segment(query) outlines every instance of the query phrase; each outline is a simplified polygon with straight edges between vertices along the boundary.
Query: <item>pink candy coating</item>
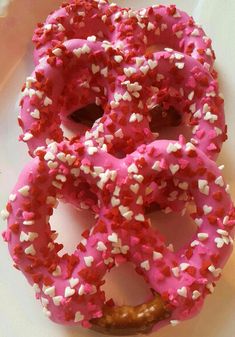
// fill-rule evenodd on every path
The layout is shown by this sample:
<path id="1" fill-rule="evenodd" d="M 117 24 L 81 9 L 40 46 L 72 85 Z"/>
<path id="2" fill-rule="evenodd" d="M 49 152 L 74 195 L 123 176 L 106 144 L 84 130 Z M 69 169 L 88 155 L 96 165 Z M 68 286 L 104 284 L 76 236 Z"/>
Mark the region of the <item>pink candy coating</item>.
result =
<path id="1" fill-rule="evenodd" d="M 67 40 L 74 39 L 81 39 L 85 40 L 91 36 L 95 36 L 98 41 L 108 41 L 127 52 L 133 51 L 140 55 L 145 54 L 150 49 L 156 45 L 163 45 L 193 57 L 201 63 L 209 70 L 213 71 L 212 69 L 215 57 L 211 44 L 211 40 L 206 36 L 202 28 L 198 26 L 188 14 L 180 10 L 173 5 L 168 6 L 164 5 L 157 5 L 137 10 L 133 10 L 129 8 L 121 8 L 114 4 L 110 5 L 106 0 L 97 0 L 87 1 L 77 0 L 65 5 L 48 16 L 44 24 L 40 24 L 34 33 L 33 40 L 35 47 L 35 63 L 38 63 L 40 58 L 44 56 L 48 53 L 48 49 L 52 49 L 58 44 Z"/>
<path id="2" fill-rule="evenodd" d="M 157 136 L 150 130 L 149 123 L 151 117 L 148 112 L 151 106 L 158 104 L 166 104 L 171 105 L 177 110 L 181 112 L 184 123 L 192 129 L 192 137 L 191 141 L 211 158 L 215 159 L 219 153 L 222 143 L 226 138 L 226 132 L 223 108 L 223 99 L 219 96 L 218 84 L 207 70 L 193 58 L 171 50 L 153 53 L 148 57 L 130 56 L 106 43 L 77 40 L 70 40 L 51 51 L 52 55 L 42 59 L 31 76 L 27 80 L 22 94 L 20 118 L 20 124 L 24 133 L 21 137 L 27 144 L 31 154 L 39 146 L 45 145 L 48 139 L 60 142 L 63 138 L 61 126 L 61 119 L 68 115 L 73 111 L 94 102 L 102 106 L 104 114 L 85 135 L 81 134 L 85 141 L 93 142 L 94 146 L 98 146 L 119 157 L 120 150 L 125 154 L 134 151 L 139 144 L 152 142 Z M 115 61 L 116 56 L 120 57 L 119 62 Z"/>
<path id="3" fill-rule="evenodd" d="M 30 162 L 22 172 L 12 193 L 15 197 L 8 204 L 8 229 L 5 235 L 14 262 L 34 287 L 48 317 L 59 323 L 76 325 L 79 321 L 84 326 L 89 326 L 89 319 L 101 316 L 105 295 L 99 286 L 107 270 L 118 264 L 119 258 L 132 262 L 137 268 L 137 272 L 145 276 L 151 288 L 160 294 L 171 310 L 171 320 L 179 320 L 189 318 L 200 309 L 206 296 L 213 290 L 214 282 L 218 280 L 224 265 L 232 250 L 232 238 L 234 230 L 234 209 L 219 169 L 205 154 L 181 137 L 178 142 L 156 141 L 148 145 L 140 145 L 136 151 L 122 159 L 118 159 L 100 149 L 78 142 L 51 143 L 47 148 L 42 148 L 36 151 L 37 157 Z M 161 235 L 152 229 L 144 208 L 155 201 L 154 193 L 165 180 L 172 180 L 177 189 L 193 197 L 197 210 L 192 216 L 198 227 L 190 243 L 175 253 L 166 245 Z M 83 234 L 85 238 L 72 255 L 57 256 L 61 246 L 54 243 L 54 233 L 50 230 L 49 219 L 57 199 L 65 196 L 67 184 L 76 191 L 83 182 L 89 183 L 91 193 L 97 197 L 96 207 L 97 223 Z M 160 327 L 161 322 L 154 327 Z"/>
<path id="4" fill-rule="evenodd" d="M 105 295 L 100 286 L 106 272 L 119 263 L 120 259 L 135 264 L 137 272 L 144 275 L 152 289 L 161 294 L 171 312 L 170 320 L 175 321 L 188 318 L 199 311 L 207 294 L 211 292 L 232 249 L 232 239 L 234 232 L 234 209 L 222 177 L 214 162 L 226 137 L 223 106 L 213 65 L 215 57 L 211 45 L 211 41 L 187 14 L 172 6 L 159 5 L 135 11 L 108 4 L 105 0 L 83 1 L 79 0 L 63 6 L 48 17 L 45 23 L 38 26 L 33 37 L 35 45 L 35 71 L 27 78 L 22 94 L 19 122 L 24 133 L 19 138 L 27 143 L 30 155 L 35 157 L 23 170 L 10 198 L 5 215 L 8 219 L 8 228 L 4 236 L 15 264 L 25 275 L 36 291 L 36 297 L 41 300 L 46 315 L 56 322 L 64 324 L 90 326 L 90 319 L 101 316 Z M 58 252 L 62 247 L 54 242 L 55 234 L 50 228 L 49 219 L 57 202 L 61 198 L 78 205 L 84 202 L 98 217 L 96 225 L 83 234 L 84 240 L 80 243 L 72 256 L 59 257 Z M 151 228 L 145 209 L 154 202 L 177 211 L 185 201 L 193 199 L 198 210 L 192 216 L 199 228 L 190 243 L 175 253 L 166 245 L 162 236 Z M 150 129 L 150 110 L 154 105 L 172 106 L 182 114 L 182 121 L 192 129 L 192 139 L 186 144 L 182 136 L 178 141 L 156 141 L 156 135 Z M 81 133 L 70 144 L 63 135 L 61 125 L 72 112 L 92 103 L 103 106 L 104 114 L 86 133 Z M 156 51 L 156 46 L 164 45 L 163 51 Z M 153 329 L 159 329 L 163 323 L 158 323 Z"/>
<path id="5" fill-rule="evenodd" d="M 156 136 L 149 128 L 149 111 L 155 104 L 161 104 L 164 110 L 172 106 L 182 115 L 182 123 L 192 127 L 194 145 L 200 142 L 200 148 L 212 158 L 216 158 L 220 150 L 222 142 L 226 139 L 226 130 L 224 122 L 223 102 L 218 90 L 218 83 L 212 78 L 215 74 L 212 67 L 215 59 L 210 40 L 192 18 L 174 6 L 157 5 L 136 11 L 128 8 L 121 8 L 105 0 L 79 1 L 67 3 L 49 15 L 44 24 L 39 24 L 33 36 L 35 47 L 35 64 L 41 63 L 36 68 L 31 79 L 26 80 L 26 88 L 23 92 L 22 108 L 19 121 L 24 133 L 21 137 L 28 144 L 31 155 L 36 147 L 46 143 L 47 139 L 62 141 L 62 132 L 59 125 L 74 111 L 92 103 L 103 106 L 104 115 L 99 124 L 95 123 L 91 131 L 86 134 L 85 139 L 95 141 L 96 145 L 108 148 L 108 152 L 122 156 L 135 150 L 139 144 L 152 142 Z M 168 47 L 165 52 L 152 54 L 156 49 L 156 45 Z M 36 88 L 45 88 L 45 92 Z M 36 76 L 36 82 L 31 82 Z"/>

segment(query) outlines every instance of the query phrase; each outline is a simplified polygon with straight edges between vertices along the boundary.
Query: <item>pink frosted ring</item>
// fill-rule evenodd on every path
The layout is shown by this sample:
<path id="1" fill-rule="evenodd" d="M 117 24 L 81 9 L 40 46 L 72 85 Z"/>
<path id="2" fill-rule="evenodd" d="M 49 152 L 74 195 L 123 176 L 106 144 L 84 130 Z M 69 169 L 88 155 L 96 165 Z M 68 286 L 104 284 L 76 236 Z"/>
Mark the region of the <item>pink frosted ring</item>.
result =
<path id="1" fill-rule="evenodd" d="M 42 147 L 35 152 L 36 156 L 23 170 L 9 198 L 5 213 L 8 223 L 8 228 L 4 235 L 16 267 L 23 272 L 29 282 L 35 289 L 37 298 L 41 300 L 45 314 L 57 323 L 72 325 L 80 324 L 113 334 L 117 333 L 122 334 L 153 331 L 169 322 L 173 323 L 190 317 L 200 310 L 206 296 L 211 292 L 232 250 L 232 238 L 234 231 L 235 218 L 233 205 L 220 172 L 215 163 L 191 143 L 186 143 L 181 136 L 179 141 L 156 141 L 150 144 L 139 146 L 137 150 L 124 158 L 119 159 L 88 143 L 76 141 L 49 144 L 48 148 Z M 191 215 L 197 226 L 197 230 L 190 242 L 175 253 L 166 245 L 163 237 L 151 227 L 151 223 L 144 211 L 155 200 L 155 192 L 167 180 L 171 180 L 176 190 L 180 189 L 193 198 L 197 211 Z M 95 226 L 82 233 L 84 238 L 72 255 L 65 254 L 61 258 L 58 254 L 62 246 L 55 242 L 55 232 L 51 230 L 49 220 L 58 199 L 64 197 L 71 186 L 76 191 L 85 181 L 90 187 L 90 192 L 96 201 L 95 213 L 97 220 Z M 101 288 L 103 277 L 108 270 L 124 261 L 131 261 L 136 267 L 136 271 L 145 277 L 155 295 L 150 301 L 137 307 L 125 306 L 119 308 L 110 302 L 106 303 L 105 295 Z"/>

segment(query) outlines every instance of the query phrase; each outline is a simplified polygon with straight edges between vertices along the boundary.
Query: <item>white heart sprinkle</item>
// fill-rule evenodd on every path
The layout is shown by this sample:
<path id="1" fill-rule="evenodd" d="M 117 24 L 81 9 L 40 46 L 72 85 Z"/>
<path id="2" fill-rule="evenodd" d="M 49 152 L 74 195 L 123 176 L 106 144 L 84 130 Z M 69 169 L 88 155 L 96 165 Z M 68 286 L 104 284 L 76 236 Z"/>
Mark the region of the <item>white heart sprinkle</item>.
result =
<path id="1" fill-rule="evenodd" d="M 146 75 L 149 70 L 149 66 L 147 65 L 143 66 L 142 67 L 141 65 L 140 70 L 144 75 Z"/>
<path id="2" fill-rule="evenodd" d="M 135 220 L 143 222 L 145 221 L 144 215 L 142 214 L 138 214 L 135 216 Z"/>
<path id="3" fill-rule="evenodd" d="M 211 206 L 205 205 L 203 207 L 204 214 L 206 215 L 210 213 L 211 213 L 211 212 L 213 208 Z"/>
<path id="4" fill-rule="evenodd" d="M 84 318 L 84 314 L 83 316 L 79 310 L 77 313 L 76 311 L 74 322 L 76 323 L 82 321 Z"/>
<path id="5" fill-rule="evenodd" d="M 26 185 L 24 186 L 17 191 L 23 196 L 26 197 L 29 195 L 30 186 Z"/>
<path id="6" fill-rule="evenodd" d="M 157 171 L 161 171 L 160 165 L 160 161 L 157 161 L 153 164 L 152 169 Z"/>
<path id="7" fill-rule="evenodd" d="M 185 271 L 190 265 L 191 264 L 185 263 L 181 263 L 180 266 L 181 271 Z"/>
<path id="8" fill-rule="evenodd" d="M 175 65 L 179 70 L 180 68 L 180 70 L 184 68 L 185 65 L 184 62 L 176 62 Z"/>
<path id="9" fill-rule="evenodd" d="M 167 153 L 169 153 L 176 152 L 182 148 L 180 144 L 178 143 L 169 143 L 168 147 L 167 148 Z"/>
<path id="10" fill-rule="evenodd" d="M 175 277 L 179 277 L 180 273 L 180 268 L 179 267 L 175 267 L 171 269 L 173 274 Z"/>
<path id="11" fill-rule="evenodd" d="M 221 176 L 220 176 L 216 178 L 215 183 L 217 185 L 221 187 L 225 186 L 224 185 L 223 177 Z"/>
<path id="12" fill-rule="evenodd" d="M 153 258 L 154 262 L 156 260 L 161 260 L 163 257 L 163 255 L 159 252 L 154 251 L 153 254 Z"/>
<path id="13" fill-rule="evenodd" d="M 195 290 L 194 292 L 193 290 L 192 297 L 193 301 L 194 300 L 198 299 L 201 295 L 201 293 L 199 291 Z"/>
<path id="14" fill-rule="evenodd" d="M 113 197 L 111 199 L 111 203 L 113 207 L 120 205 L 120 199 Z"/>
<path id="15" fill-rule="evenodd" d="M 75 289 L 69 288 L 71 287 L 66 287 L 65 290 L 65 294 L 64 295 L 66 298 L 69 297 L 73 296 L 75 293 Z"/>
<path id="16" fill-rule="evenodd" d="M 34 244 L 31 245 L 24 250 L 25 254 L 34 256 L 35 254 L 36 256 L 36 251 L 33 245 Z"/>
<path id="17" fill-rule="evenodd" d="M 71 289 L 72 288 L 73 288 L 79 283 L 79 279 L 77 278 L 71 278 L 69 281 Z"/>
<path id="18" fill-rule="evenodd" d="M 155 68 L 155 66 L 156 68 L 158 64 L 157 61 L 149 59 L 148 62 L 148 64 L 151 70 Z"/>
<path id="19" fill-rule="evenodd" d="M 49 151 L 45 154 L 44 158 L 46 161 L 51 160 L 53 161 L 55 159 L 55 155 L 51 152 Z"/>
<path id="20" fill-rule="evenodd" d="M 137 194 L 138 191 L 140 186 L 138 185 L 140 184 L 135 183 L 137 184 L 134 184 L 130 185 L 130 189 L 133 193 Z"/>
<path id="21" fill-rule="evenodd" d="M 178 295 L 182 296 L 183 297 L 187 298 L 187 289 L 184 285 L 183 287 L 178 289 L 177 291 Z"/>
<path id="22" fill-rule="evenodd" d="M 53 302 L 55 306 L 59 306 L 60 305 L 62 300 L 63 300 L 63 297 L 61 296 L 57 296 L 53 297 Z"/>
<path id="23" fill-rule="evenodd" d="M 177 164 L 173 165 L 175 164 L 171 164 L 169 167 L 172 174 L 173 175 L 179 170 L 180 166 Z"/>
<path id="24" fill-rule="evenodd" d="M 218 238 L 214 238 L 216 239 L 214 240 L 216 244 L 217 248 L 222 248 L 223 247 L 225 242 L 224 241 L 222 238 L 216 237 Z"/>
<path id="25" fill-rule="evenodd" d="M 37 109 L 36 109 L 29 114 L 35 119 L 40 119 L 40 111 Z"/>
<path id="26" fill-rule="evenodd" d="M 29 240 L 28 234 L 26 234 L 26 233 L 22 231 L 20 235 L 20 242 L 25 242 L 23 241 L 28 242 Z"/>
<path id="27" fill-rule="evenodd" d="M 5 209 L 4 209 L 2 210 L 1 211 L 1 216 L 4 221 L 7 220 L 8 216 L 9 218 L 10 213 Z"/>
<path id="28" fill-rule="evenodd" d="M 49 97 L 45 97 L 44 102 L 44 104 L 45 106 L 52 105 L 52 101 Z"/>
<path id="29" fill-rule="evenodd" d="M 138 173 L 138 169 L 136 165 L 134 163 L 130 165 L 127 170 L 129 174 L 130 173 Z"/>
<path id="30" fill-rule="evenodd" d="M 118 237 L 116 233 L 112 233 L 112 234 L 108 236 L 108 240 L 111 242 L 116 243 L 118 242 Z"/>
<path id="31" fill-rule="evenodd" d="M 47 287 L 44 291 L 45 295 L 52 297 L 56 296 L 55 295 L 55 286 L 50 286 L 52 287 Z"/>
<path id="32" fill-rule="evenodd" d="M 106 251 L 107 249 L 106 245 L 101 241 L 100 240 L 97 244 L 97 250 L 100 251 Z"/>
<path id="33" fill-rule="evenodd" d="M 121 63 L 123 59 L 124 58 L 120 55 L 116 55 L 115 54 L 114 59 L 117 63 Z"/>
<path id="34" fill-rule="evenodd" d="M 141 267 L 147 271 L 150 270 L 150 265 L 148 260 L 143 261 L 140 265 Z"/>
<path id="35" fill-rule="evenodd" d="M 47 166 L 51 169 L 54 169 L 58 167 L 58 163 L 56 162 L 54 162 L 50 160 L 47 162 Z"/>
<path id="36" fill-rule="evenodd" d="M 85 258 L 84 256 L 84 261 L 87 267 L 91 267 L 92 264 L 94 260 L 93 256 L 86 256 Z"/>
<path id="37" fill-rule="evenodd" d="M 195 218 L 195 221 L 194 219 L 195 224 L 199 227 L 201 227 L 202 223 L 203 223 L 203 219 L 199 218 Z"/>
<path id="38" fill-rule="evenodd" d="M 142 183 L 142 182 L 144 179 L 143 175 L 138 175 L 134 174 L 133 177 L 134 179 L 140 183 Z"/>

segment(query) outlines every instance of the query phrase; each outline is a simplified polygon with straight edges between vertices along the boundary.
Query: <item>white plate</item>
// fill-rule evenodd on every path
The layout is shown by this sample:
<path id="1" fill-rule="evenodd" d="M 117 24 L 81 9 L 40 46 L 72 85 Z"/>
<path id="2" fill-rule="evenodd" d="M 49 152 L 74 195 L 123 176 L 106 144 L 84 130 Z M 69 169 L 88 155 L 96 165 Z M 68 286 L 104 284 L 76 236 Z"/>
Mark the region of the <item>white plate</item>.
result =
<path id="1" fill-rule="evenodd" d="M 3 207 L 22 167 L 30 159 L 27 155 L 26 146 L 16 141 L 20 131 L 17 125 L 17 97 L 25 78 L 33 69 L 31 53 L 32 51 L 31 38 L 36 22 L 43 20 L 52 9 L 57 7 L 61 1 L 33 0 L 12 0 L 6 16 L 0 19 L 0 44 L 1 48 L 0 59 L 0 138 L 1 142 L 0 151 L 0 209 Z M 213 45 L 217 56 L 217 67 L 219 71 L 222 91 L 225 97 L 226 117 L 229 128 L 229 139 L 224 146 L 218 162 L 225 163 L 224 175 L 231 188 L 232 195 L 235 200 L 235 181 L 232 176 L 235 171 L 235 159 L 234 155 L 235 139 L 233 135 L 235 122 L 235 116 L 234 112 L 235 100 L 234 90 L 235 86 L 235 68 L 234 64 L 235 56 L 235 0 L 227 0 L 175 0 L 176 5 L 194 16 L 197 22 L 201 24 L 213 41 Z M 0 333 L 1 337 L 50 337 L 65 337 L 98 336 L 94 332 L 76 328 L 66 328 L 54 324 L 43 316 L 40 304 L 35 301 L 32 289 L 28 285 L 21 273 L 13 269 L 6 245 L 0 242 L 0 276 Z M 208 298 L 202 311 L 197 317 L 176 327 L 167 327 L 152 335 L 160 337 L 188 336 L 195 337 L 203 336 L 212 337 L 235 337 L 235 272 L 235 254 L 233 254 L 224 270 L 222 279 L 218 284 L 214 295 Z M 143 291 L 139 290 L 144 281 L 135 279 L 133 270 L 129 273 L 126 266 L 119 275 L 117 270 L 112 274 L 112 279 L 109 283 L 109 293 L 119 296 L 119 300 L 123 302 L 128 292 L 128 300 L 134 303 L 135 297 L 143 297 L 147 288 L 143 285 Z M 71 223 L 71 230 L 63 240 L 67 249 L 71 249 L 70 239 L 74 236 L 72 230 L 80 231 L 78 221 L 70 207 L 64 206 L 59 209 L 54 217 L 53 222 L 66 220 Z M 160 3 L 160 1 L 146 0 L 119 0 L 117 4 L 135 8 Z M 136 284 L 131 293 L 125 285 L 127 277 L 133 277 Z M 92 222 L 85 213 L 79 218 Z M 6 4 L 7 0 L 0 0 L 0 7 Z M 1 222 L 1 230 L 5 229 L 5 223 Z M 161 3 L 168 4 L 172 2 L 166 0 Z M 64 234 L 62 226 L 58 231 Z M 140 291 L 141 295 L 137 295 Z"/>

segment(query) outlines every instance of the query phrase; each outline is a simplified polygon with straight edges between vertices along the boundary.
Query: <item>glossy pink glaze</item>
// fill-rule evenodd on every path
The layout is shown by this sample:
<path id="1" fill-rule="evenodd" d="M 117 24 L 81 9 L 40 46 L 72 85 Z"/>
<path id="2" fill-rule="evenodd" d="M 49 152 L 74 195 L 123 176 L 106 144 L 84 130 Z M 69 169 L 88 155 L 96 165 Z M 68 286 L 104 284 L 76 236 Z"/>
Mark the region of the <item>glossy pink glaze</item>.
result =
<path id="1" fill-rule="evenodd" d="M 30 155 L 35 157 L 24 169 L 10 197 L 4 215 L 8 220 L 8 228 L 4 235 L 16 267 L 22 271 L 36 292 L 36 297 L 41 300 L 45 314 L 57 323 L 89 327 L 91 318 L 101 317 L 106 294 L 101 290 L 102 280 L 108 270 L 126 261 L 132 262 L 136 267 L 136 271 L 145 277 L 151 289 L 160 294 L 171 314 L 169 320 L 156 324 L 153 330 L 159 329 L 163 324 L 172 323 L 191 317 L 199 311 L 207 294 L 211 293 L 232 250 L 234 227 L 234 209 L 221 174 L 214 162 L 226 137 L 223 104 L 213 66 L 215 56 L 211 46 L 211 41 L 187 14 L 172 6 L 159 5 L 135 11 L 108 4 L 106 0 L 72 1 L 50 15 L 44 24 L 40 24 L 34 34 L 36 68 L 23 87 L 19 122 L 24 133 L 19 138 L 27 143 Z M 54 242 L 56 234 L 50 228 L 49 219 L 59 199 L 78 205 L 85 204 L 98 216 L 94 227 L 82 233 L 84 238 L 72 255 L 58 256 L 62 246 Z M 198 228 L 191 241 L 175 253 L 165 244 L 164 237 L 152 228 L 145 210 L 153 203 L 171 211 L 182 210 L 187 200 L 194 200 L 197 210 L 192 216 Z M 187 144 L 181 135 L 178 142 L 165 140 L 156 141 L 156 134 L 150 130 L 151 108 L 159 104 L 165 109 L 172 107 L 182 114 L 182 123 L 192 129 L 192 139 Z M 64 137 L 61 125 L 71 113 L 91 103 L 95 103 L 103 108 L 104 114 L 86 133 L 82 132 L 70 142 Z"/>
<path id="2" fill-rule="evenodd" d="M 216 158 L 226 137 L 226 131 L 223 107 L 223 100 L 220 96 L 217 83 L 211 75 L 201 64 L 191 57 L 169 49 L 146 56 L 126 55 L 123 51 L 113 48 L 111 44 L 78 40 L 69 40 L 50 52 L 50 56 L 42 59 L 31 76 L 27 80 L 22 93 L 21 109 L 19 121 L 24 133 L 19 137 L 26 142 L 32 156 L 34 150 L 39 146 L 45 145 L 48 139 L 60 142 L 63 138 L 61 126 L 61 119 L 66 117 L 73 111 L 94 102 L 102 106 L 104 113 L 103 117 L 95 122 L 92 128 L 84 136 L 84 141 L 92 142 L 103 149 L 118 156 L 120 150 L 125 154 L 134 151 L 138 145 L 152 142 L 157 136 L 150 130 L 149 123 L 151 117 L 149 109 L 157 104 L 172 106 L 182 114 L 183 121 L 192 131 L 192 137 L 191 141 L 211 158 Z"/>
<path id="3" fill-rule="evenodd" d="M 88 328 L 90 319 L 101 316 L 106 294 L 100 289 L 101 282 L 107 270 L 125 261 L 129 261 L 135 264 L 137 272 L 144 275 L 150 287 L 160 294 L 171 312 L 170 321 L 186 319 L 197 313 L 201 307 L 206 296 L 211 293 L 232 250 L 235 219 L 233 205 L 220 171 L 215 164 L 201 151 L 180 137 L 179 141 L 156 141 L 150 144 L 139 146 L 137 150 L 123 159 L 118 159 L 102 150 L 79 141 L 57 143 L 52 143 L 46 148 L 37 149 L 35 158 L 26 166 L 13 190 L 6 208 L 8 223 L 8 228 L 4 235 L 16 267 L 22 271 L 29 282 L 36 289 L 36 297 L 42 301 L 45 314 L 57 323 L 75 325 L 79 323 Z M 197 231 L 190 242 L 175 253 L 165 244 L 163 236 L 154 230 L 144 209 L 155 200 L 155 193 L 166 180 L 172 181 L 176 190 L 176 199 L 179 188 L 185 194 L 193 197 L 197 211 L 191 215 L 197 225 Z M 82 233 L 84 238 L 72 255 L 59 257 L 58 252 L 62 247 L 54 243 L 55 233 L 51 231 L 49 221 L 57 200 L 66 196 L 68 186 L 73 188 L 75 193 L 83 182 L 89 183 L 91 193 L 99 200 L 96 204 L 97 221 L 93 228 Z M 153 329 L 159 328 L 163 323 L 158 323 Z"/>
<path id="4" fill-rule="evenodd" d="M 52 49 L 58 44 L 67 40 L 76 38 L 85 40 L 90 36 L 96 36 L 98 42 L 106 40 L 117 46 L 127 52 L 134 51 L 140 55 L 145 54 L 149 49 L 153 48 L 157 45 L 169 47 L 193 57 L 205 66 L 209 70 L 213 71 L 213 65 L 215 57 L 211 44 L 211 40 L 207 37 L 203 29 L 194 22 L 193 18 L 173 5 L 157 5 L 137 10 L 133 10 L 129 8 L 122 8 L 114 4 L 110 4 L 105 0 L 79 0 L 72 1 L 49 15 L 44 24 L 39 24 L 38 28 L 34 31 L 33 41 L 35 45 L 35 63 L 37 64 L 40 58 L 48 53 L 48 49 Z"/>

